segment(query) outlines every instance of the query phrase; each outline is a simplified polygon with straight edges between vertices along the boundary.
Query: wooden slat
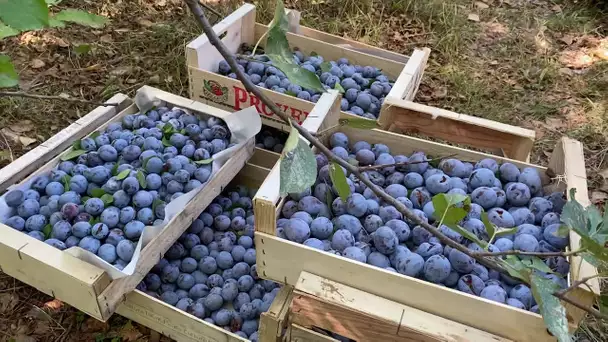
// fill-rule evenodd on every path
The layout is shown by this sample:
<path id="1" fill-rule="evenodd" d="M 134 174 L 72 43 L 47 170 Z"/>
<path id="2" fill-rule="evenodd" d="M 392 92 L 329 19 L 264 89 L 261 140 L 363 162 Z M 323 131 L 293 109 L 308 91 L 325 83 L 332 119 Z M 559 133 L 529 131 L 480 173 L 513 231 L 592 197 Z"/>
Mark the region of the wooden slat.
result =
<path id="1" fill-rule="evenodd" d="M 288 342 L 338 342 L 340 341 L 331 337 L 314 331 L 301 326 L 297 324 L 293 323 L 288 328 L 288 335 L 285 341 Z"/>
<path id="2" fill-rule="evenodd" d="M 509 341 L 500 337 L 415 309 L 328 279 L 306 272 L 302 272 L 295 287 L 290 319 L 295 323 L 307 327 L 318 327 L 358 341 L 384 341 L 388 340 L 401 341 L 470 341 L 474 342 L 491 341 Z"/>
<path id="3" fill-rule="evenodd" d="M 534 131 L 485 119 L 457 113 L 434 107 L 428 106 L 388 96 L 384 101 L 381 112 L 380 122 L 381 127 L 405 133 L 420 133 L 428 136 L 445 140 L 450 142 L 494 151 L 503 150 L 509 158 L 523 161 L 527 161 L 536 135 Z"/>
<path id="4" fill-rule="evenodd" d="M 387 96 L 389 98 L 395 98 L 407 100 L 412 100 L 419 87 L 426 64 L 430 53 L 430 49 L 426 48 L 421 50 L 415 49 L 412 55 L 396 80 L 391 90 Z M 379 121 L 381 124 L 386 121 L 379 117 Z M 380 116 L 384 115 L 381 111 Z"/>
<path id="5" fill-rule="evenodd" d="M 181 212 L 171 219 L 165 228 L 143 248 L 134 272 L 131 276 L 122 278 L 114 281 L 107 287 L 99 297 L 104 318 L 109 318 L 124 299 L 124 294 L 134 289 L 149 271 L 198 216 L 223 190 L 243 167 L 253 153 L 254 142 L 253 137 L 247 144 L 234 153 L 211 180 L 207 184 L 204 190 L 198 193 L 193 199 L 188 202 Z"/>
<path id="6" fill-rule="evenodd" d="M 278 153 L 261 148 L 256 147 L 253 155 L 249 162 L 252 164 L 267 168 L 271 168 L 276 164 L 280 157 L 280 153 Z"/>
<path id="7" fill-rule="evenodd" d="M 248 340 L 240 337 L 221 328 L 189 314 L 150 296 L 140 291 L 136 290 L 128 294 L 125 302 L 117 308 L 117 313 L 123 316 L 159 332 L 179 342 L 244 342 Z"/>
<path id="8" fill-rule="evenodd" d="M 71 145 L 74 140 L 78 140 L 91 132 L 132 103 L 125 94 L 116 94 L 105 103 L 120 103 L 118 107 L 112 106 L 98 107 L 86 115 L 62 130 L 49 139 L 0 170 L 0 193 L 27 176 L 63 151 Z"/>
<path id="9" fill-rule="evenodd" d="M 282 340 L 283 331 L 287 324 L 287 318 L 293 290 L 293 286 L 283 286 L 273 301 L 268 311 L 261 313 L 260 317 L 259 334 L 259 341 L 278 342 Z"/>

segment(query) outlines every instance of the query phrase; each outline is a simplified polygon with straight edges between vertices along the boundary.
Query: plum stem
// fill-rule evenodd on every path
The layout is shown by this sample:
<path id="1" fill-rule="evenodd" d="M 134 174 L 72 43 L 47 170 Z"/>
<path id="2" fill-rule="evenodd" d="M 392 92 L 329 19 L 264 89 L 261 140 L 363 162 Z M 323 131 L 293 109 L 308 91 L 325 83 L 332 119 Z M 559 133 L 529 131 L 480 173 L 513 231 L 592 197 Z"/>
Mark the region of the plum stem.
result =
<path id="1" fill-rule="evenodd" d="M 383 164 L 364 166 L 359 167 L 360 172 L 373 170 L 382 169 L 386 167 L 394 167 L 412 165 L 431 162 L 453 157 L 457 155 L 456 154 L 452 154 L 450 155 L 449 155 L 437 158 L 428 159 L 417 161 L 413 161 L 399 162 L 388 164 Z"/>

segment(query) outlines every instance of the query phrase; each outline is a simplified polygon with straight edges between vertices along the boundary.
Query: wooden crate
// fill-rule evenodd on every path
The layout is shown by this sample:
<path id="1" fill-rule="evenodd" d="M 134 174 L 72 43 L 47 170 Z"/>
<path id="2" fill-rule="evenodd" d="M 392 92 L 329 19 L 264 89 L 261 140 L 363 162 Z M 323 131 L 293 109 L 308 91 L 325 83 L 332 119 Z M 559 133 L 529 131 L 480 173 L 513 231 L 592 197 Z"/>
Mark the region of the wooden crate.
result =
<path id="1" fill-rule="evenodd" d="M 382 129 L 404 134 L 421 134 L 425 136 L 442 139 L 451 143 L 468 146 L 486 151 L 512 159 L 523 161 L 529 161 L 530 154 L 532 149 L 535 137 L 535 131 L 482 118 L 458 113 L 413 102 L 405 96 L 406 92 L 391 91 L 382 105 L 379 123 Z"/>
<path id="2" fill-rule="evenodd" d="M 331 90 L 322 95 L 317 103 L 313 103 L 314 106 L 301 125 L 310 132 L 317 133 L 338 125 L 340 116 L 340 93 L 335 90 Z M 250 163 L 270 169 L 276 164 L 280 157 L 280 153 L 261 148 L 256 147 L 254 154 L 251 159 Z M 290 126 L 286 125 L 280 125 L 279 130 L 289 133 Z"/>
<path id="3" fill-rule="evenodd" d="M 142 250 L 133 275 L 114 280 L 102 269 L 73 256 L 68 252 L 57 249 L 45 243 L 5 225 L 0 224 L 0 267 L 1 271 L 73 306 L 97 319 L 105 321 L 112 315 L 127 293 L 133 290 L 153 266 L 208 204 L 213 200 L 238 172 L 253 153 L 254 142 L 252 138 L 227 161 L 208 182 L 204 191 L 199 192 L 167 225 L 160 234 L 154 237 Z M 121 94 L 110 98 L 109 103 L 120 102 L 120 107 L 99 107 L 50 139 L 39 147 L 31 151 L 0 171 L 3 190 L 23 179 L 27 180 L 52 169 L 58 164 L 62 155 L 71 151 L 71 144 L 74 140 L 87 136 L 96 130 L 103 130 L 109 123 L 121 120 L 125 115 L 138 113 L 140 109 L 126 96 Z M 179 107 L 191 109 L 195 112 L 222 118 L 231 113 L 203 104 L 188 100 L 189 106 L 185 106 L 183 101 Z M 166 93 L 166 103 L 175 104 L 186 99 Z M 32 168 L 37 170 L 31 174 Z"/>
<path id="4" fill-rule="evenodd" d="M 257 263 L 260 276 L 286 284 L 295 285 L 304 271 L 359 290 L 506 338 L 518 341 L 542 341 L 551 339 L 540 315 L 521 310 L 441 286 L 314 249 L 276 236 L 276 219 L 285 200 L 279 194 L 279 165 L 277 164 L 256 195 L 254 201 L 256 228 L 255 242 L 259 250 Z M 576 198 L 585 206 L 589 204 L 582 146 L 579 142 L 568 138 L 562 138 L 554 149 L 549 169 L 522 162 L 379 130 L 362 130 L 344 126 L 341 130 L 353 141 L 365 140 L 370 143 L 382 143 L 388 145 L 393 153 L 409 155 L 415 151 L 423 151 L 432 156 L 449 156 L 470 161 L 492 158 L 500 162 L 508 161 L 520 167 L 533 167 L 540 171 L 544 185 L 556 189 L 577 188 Z M 597 272 L 595 268 L 578 258 L 571 258 L 570 282 Z M 571 296 L 587 305 L 591 305 L 595 295 L 586 289 L 580 288 L 572 291 Z M 584 315 L 582 311 L 567 305 L 569 323 L 576 326 Z M 551 178 L 563 174 L 566 182 L 551 182 Z M 578 241 L 575 234 L 571 234 L 571 246 L 578 247 Z M 591 282 L 592 292 L 599 293 L 598 282 Z"/>
<path id="5" fill-rule="evenodd" d="M 371 46 L 365 45 L 366 50 L 362 49 L 363 44 L 302 27 L 296 21 L 292 21 L 292 29 L 311 34 L 317 32 L 317 38 L 287 32 L 287 38 L 291 48 L 298 48 L 307 55 L 314 51 L 325 58 L 335 60 L 345 56 L 353 64 L 370 65 L 380 68 L 390 78 L 396 80 L 395 87 L 396 91 L 405 91 L 407 99 L 412 99 L 417 88 L 426 64 L 430 49 L 414 50 L 411 58 Z M 195 100 L 219 106 L 228 109 L 237 109 L 249 106 L 255 106 L 262 117 L 264 124 L 280 128 L 285 124 L 254 96 L 246 91 L 240 81 L 217 74 L 218 64 L 223 58 L 211 44 L 205 35 L 201 35 L 186 46 L 186 55 L 190 84 L 190 97 Z M 268 31 L 268 26 L 256 23 L 255 5 L 245 4 L 214 26 L 214 30 L 231 52 L 236 53 L 243 42 L 253 45 Z M 258 88 L 301 124 L 313 108 L 314 103 L 263 88 Z M 204 85 L 213 86 L 216 91 L 209 91 Z M 342 112 L 345 117 L 352 117 L 352 115 Z"/>
<path id="6" fill-rule="evenodd" d="M 176 308 L 139 290 L 135 290 L 127 294 L 125 301 L 118 308 L 116 312 L 121 315 L 157 331 L 177 341 L 184 342 L 198 342 L 203 341 L 224 342 L 248 341 L 241 337 L 216 326 Z M 285 285 L 274 299 L 269 311 L 261 315 L 259 333 L 260 341 L 269 342 L 280 342 L 284 326 L 286 312 L 282 310 L 291 292 L 291 287 Z M 247 163 L 243 167 L 239 167 L 239 172 L 231 183 L 237 185 L 245 185 L 251 187 L 258 187 L 271 171 L 267 168 Z"/>

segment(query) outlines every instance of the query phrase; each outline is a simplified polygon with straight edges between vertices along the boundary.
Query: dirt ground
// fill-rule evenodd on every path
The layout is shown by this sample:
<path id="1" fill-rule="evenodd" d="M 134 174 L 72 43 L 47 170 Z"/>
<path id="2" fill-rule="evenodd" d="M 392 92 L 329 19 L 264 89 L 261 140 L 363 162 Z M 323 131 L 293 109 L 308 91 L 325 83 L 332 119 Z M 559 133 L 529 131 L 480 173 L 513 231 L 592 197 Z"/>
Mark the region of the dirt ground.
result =
<path id="1" fill-rule="evenodd" d="M 604 1 L 487 0 L 483 1 L 399 0 L 292 0 L 285 5 L 302 11 L 304 25 L 406 54 L 416 47 L 429 47 L 432 51 L 416 101 L 455 111 L 534 129 L 538 134 L 532 162 L 545 165 L 556 140 L 564 134 L 584 142 L 589 185 L 594 203 L 603 204 L 608 197 L 607 167 L 608 135 L 608 4 Z M 21 77 L 21 90 L 48 95 L 65 94 L 94 101 L 104 100 L 119 92 L 131 95 L 143 84 L 151 85 L 187 97 L 188 85 L 184 54 L 184 45 L 200 33 L 182 0 L 127 0 L 69 1 L 65 0 L 57 8 L 78 7 L 109 17 L 112 22 L 103 29 L 92 29 L 75 26 L 27 33 L 0 42 L 0 51 L 11 56 Z M 118 316 L 103 324 L 5 275 L 0 273 L 0 341 L 152 341 L 167 340 L 147 329 Z M 0 167 L 4 166 L 47 139 L 92 109 L 93 105 L 0 97 Z M 588 318 L 576 334 L 578 341 L 608 341 L 608 326 Z M 274 0 L 256 1 L 258 22 L 270 22 L 274 9 Z M 225 15 L 239 6 L 241 1 L 210 0 L 209 4 Z"/>

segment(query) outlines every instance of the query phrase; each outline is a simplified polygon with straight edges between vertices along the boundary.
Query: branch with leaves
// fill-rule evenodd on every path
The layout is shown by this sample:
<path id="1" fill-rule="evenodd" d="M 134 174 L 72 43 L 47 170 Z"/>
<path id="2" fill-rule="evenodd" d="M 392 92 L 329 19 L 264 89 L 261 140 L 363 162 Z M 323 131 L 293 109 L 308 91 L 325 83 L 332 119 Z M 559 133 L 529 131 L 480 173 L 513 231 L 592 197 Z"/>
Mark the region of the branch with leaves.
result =
<path id="1" fill-rule="evenodd" d="M 608 251 L 603 251 L 603 244 L 589 235 L 587 215 L 582 222 L 579 214 L 586 211 L 573 199 L 564 207 L 563 222 L 583 238 L 583 246 L 578 250 L 570 252 L 550 253 L 534 253 L 530 255 L 516 251 L 505 253 L 487 252 L 489 244 L 479 239 L 473 234 L 459 226 L 459 222 L 467 215 L 467 207 L 470 203 L 470 197 L 456 194 L 439 194 L 432 198 L 436 216 L 440 218 L 438 227 L 430 224 L 420 218 L 411 210 L 388 194 L 362 174 L 361 169 L 338 157 L 309 132 L 284 112 L 252 83 L 238 67 L 235 57 L 223 44 L 213 30 L 202 9 L 195 0 L 185 0 L 204 32 L 226 61 L 246 89 L 257 97 L 274 113 L 291 126 L 291 131 L 281 157 L 281 175 L 289 173 L 290 168 L 295 165 L 305 172 L 300 173 L 297 181 L 287 182 L 281 177 L 280 187 L 282 193 L 299 193 L 312 185 L 316 179 L 316 164 L 312 150 L 299 135 L 308 141 L 331 161 L 330 174 L 340 175 L 345 185 L 346 180 L 340 168 L 353 175 L 383 201 L 393 206 L 409 220 L 427 230 L 442 243 L 463 253 L 485 266 L 515 278 L 530 286 L 549 330 L 561 341 L 570 341 L 565 311 L 559 300 L 567 302 L 599 318 L 608 318 L 607 314 L 583 305 L 567 297 L 566 293 L 592 279 L 582 279 L 561 292 L 555 283 L 538 272 L 552 272 L 540 257 L 563 256 L 582 254 L 587 261 L 592 260 L 597 264 L 608 262 Z M 314 82 L 305 72 L 295 76 L 297 67 L 289 66 L 288 44 L 285 36 L 286 24 L 282 2 L 278 1 L 273 23 L 269 29 L 265 51 L 275 67 L 292 73 L 285 72 L 287 77 L 307 75 L 298 81 L 308 84 L 310 89 L 316 89 L 309 84 Z M 442 226 L 448 227 L 484 248 L 486 252 L 473 252 L 465 246 L 452 240 L 441 231 Z M 514 234 L 513 229 L 499 229 L 489 222 L 485 214 L 484 222 L 491 240 L 503 234 Z M 594 213 L 589 216 L 593 220 L 598 216 Z M 594 220 L 596 229 L 601 221 Z M 520 259 L 516 255 L 524 255 L 526 259 Z"/>

